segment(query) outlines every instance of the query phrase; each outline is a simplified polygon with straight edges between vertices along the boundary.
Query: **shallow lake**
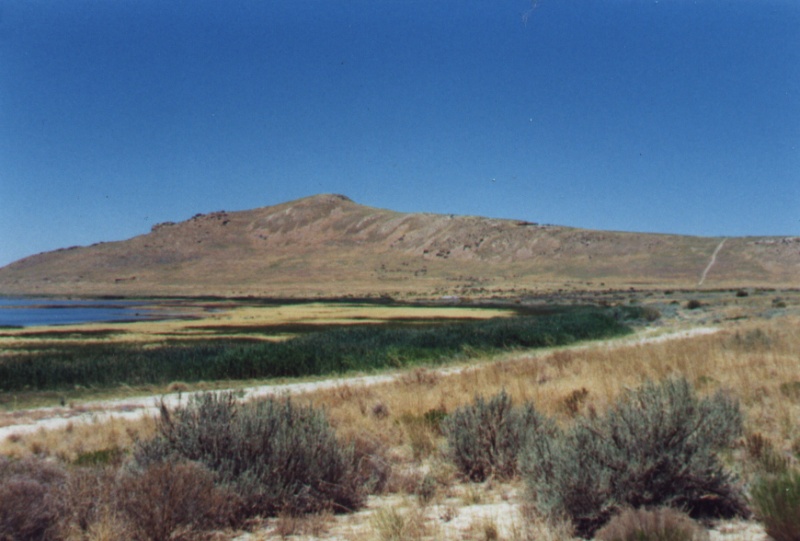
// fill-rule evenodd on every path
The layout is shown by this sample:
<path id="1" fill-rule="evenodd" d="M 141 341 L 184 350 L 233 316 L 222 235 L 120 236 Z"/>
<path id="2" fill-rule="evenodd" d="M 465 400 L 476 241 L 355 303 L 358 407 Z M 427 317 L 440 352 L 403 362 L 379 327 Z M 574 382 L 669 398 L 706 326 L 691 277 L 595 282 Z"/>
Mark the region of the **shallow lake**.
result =
<path id="1" fill-rule="evenodd" d="M 158 318 L 164 315 L 160 310 L 149 308 L 144 301 L 92 299 L 18 298 L 8 298 L 0 297 L 0 327 L 25 327 L 43 325 L 74 324 L 79 323 L 125 321 L 144 320 Z"/>

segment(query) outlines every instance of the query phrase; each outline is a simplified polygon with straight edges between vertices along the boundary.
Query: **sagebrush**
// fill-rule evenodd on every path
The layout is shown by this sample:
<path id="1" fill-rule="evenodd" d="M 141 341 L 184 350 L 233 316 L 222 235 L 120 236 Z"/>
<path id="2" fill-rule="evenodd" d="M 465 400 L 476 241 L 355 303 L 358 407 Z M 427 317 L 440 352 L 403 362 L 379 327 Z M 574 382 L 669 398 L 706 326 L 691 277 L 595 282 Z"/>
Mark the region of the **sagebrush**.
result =
<path id="1" fill-rule="evenodd" d="M 723 392 L 699 399 L 686 379 L 667 379 L 660 384 L 650 382 L 626 394 L 605 415 L 580 417 L 570 429 L 539 433 L 527 439 L 524 463 L 529 490 L 537 506 L 546 514 L 567 516 L 573 521 L 579 535 L 589 537 L 623 507 L 645 507 L 666 506 L 688 510 L 693 516 L 723 516 L 746 515 L 748 511 L 739 486 L 718 459 L 717 452 L 732 445 L 741 434 L 743 420 L 738 401 Z"/>
<path id="2" fill-rule="evenodd" d="M 365 496 L 351 447 L 341 445 L 322 411 L 309 407 L 298 406 L 289 400 L 269 399 L 261 402 L 239 403 L 231 393 L 204 393 L 192 397 L 188 405 L 171 411 L 162 406 L 157 438 L 140 444 L 133 455 L 140 468 L 158 462 L 179 460 L 199 462 L 214 474 L 217 484 L 230 490 L 241 498 L 241 511 L 246 516 L 274 516 L 280 513 L 293 514 L 330 510 L 335 512 L 356 510 L 362 506 Z"/>
<path id="3" fill-rule="evenodd" d="M 514 408 L 510 395 L 504 390 L 488 400 L 477 396 L 474 403 L 458 409 L 444 420 L 443 429 L 447 439 L 449 456 L 461 473 L 471 481 L 481 482 L 491 477 L 506 479 L 516 475 L 518 468 L 518 456 L 528 433 L 547 432 L 550 423 L 529 404 L 522 407 Z"/>

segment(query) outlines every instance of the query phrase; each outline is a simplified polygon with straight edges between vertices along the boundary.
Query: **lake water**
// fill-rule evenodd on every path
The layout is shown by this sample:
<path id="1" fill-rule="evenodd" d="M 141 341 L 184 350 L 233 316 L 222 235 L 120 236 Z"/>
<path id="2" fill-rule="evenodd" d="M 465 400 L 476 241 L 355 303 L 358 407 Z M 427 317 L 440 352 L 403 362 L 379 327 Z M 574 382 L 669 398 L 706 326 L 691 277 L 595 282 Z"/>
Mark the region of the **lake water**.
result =
<path id="1" fill-rule="evenodd" d="M 76 300 L 72 299 L 34 298 L 0 298 L 0 326 L 26 327 L 30 326 L 123 321 L 144 320 L 151 319 L 164 315 L 158 310 L 146 308 L 147 304 L 142 301 L 91 299 Z"/>

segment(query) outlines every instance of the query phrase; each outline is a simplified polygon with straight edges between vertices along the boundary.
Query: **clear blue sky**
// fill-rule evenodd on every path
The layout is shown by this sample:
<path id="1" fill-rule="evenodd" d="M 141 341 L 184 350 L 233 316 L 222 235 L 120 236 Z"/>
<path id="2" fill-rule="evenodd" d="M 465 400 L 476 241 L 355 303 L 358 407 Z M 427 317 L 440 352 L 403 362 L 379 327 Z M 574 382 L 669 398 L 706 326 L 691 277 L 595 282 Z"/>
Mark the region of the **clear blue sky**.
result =
<path id="1" fill-rule="evenodd" d="M 155 222 L 184 220 L 199 212 L 256 208 L 318 193 L 343 193 L 362 204 L 398 210 L 480 215 L 603 229 L 709 235 L 800 235 L 800 3 L 795 0 L 541 0 L 534 6 L 530 0 L 345 0 L 339 1 L 3 0 L 0 4 L 0 266 L 39 251 L 127 238 L 147 232 Z"/>

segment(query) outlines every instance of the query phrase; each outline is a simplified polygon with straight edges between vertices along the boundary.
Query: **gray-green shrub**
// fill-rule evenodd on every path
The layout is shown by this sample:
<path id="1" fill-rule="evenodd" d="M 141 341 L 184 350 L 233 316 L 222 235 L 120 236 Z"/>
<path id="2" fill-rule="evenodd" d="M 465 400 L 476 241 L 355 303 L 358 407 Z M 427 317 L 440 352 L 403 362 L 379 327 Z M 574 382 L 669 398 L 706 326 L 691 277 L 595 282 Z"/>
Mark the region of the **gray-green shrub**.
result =
<path id="1" fill-rule="evenodd" d="M 800 541 L 800 471 L 791 470 L 774 476 L 766 476 L 756 481 L 751 491 L 751 498 L 757 514 L 764 525 L 767 534 L 776 541 Z"/>
<path id="2" fill-rule="evenodd" d="M 279 513 L 296 514 L 323 510 L 350 511 L 360 508 L 365 497 L 354 462 L 352 448 L 341 445 L 322 411 L 309 407 L 297 406 L 289 400 L 270 399 L 259 402 L 240 404 L 231 393 L 216 394 L 206 393 L 191 398 L 187 406 L 170 411 L 162 405 L 157 438 L 140 444 L 135 452 L 136 463 L 143 468 L 153 463 L 178 459 L 199 462 L 214 473 L 217 483 L 237 494 L 242 499 L 242 511 L 245 516 L 273 516 Z"/>
<path id="3" fill-rule="evenodd" d="M 532 405 L 514 408 L 509 395 L 504 390 L 488 400 L 477 396 L 473 404 L 459 408 L 443 421 L 442 427 L 448 443 L 448 454 L 460 472 L 472 481 L 481 482 L 490 477 L 509 478 L 517 474 L 518 468 L 518 456 L 526 435 L 538 431 L 547 432 L 551 423 L 535 411 Z"/>
<path id="4" fill-rule="evenodd" d="M 747 515 L 747 507 L 732 475 L 724 469 L 715 452 L 732 445 L 742 432 L 742 415 L 737 401 L 722 391 L 708 398 L 699 398 L 685 379 L 669 379 L 660 384 L 649 383 L 626 394 L 605 415 L 580 418 L 571 428 L 550 433 L 541 432 L 527 439 L 523 462 L 529 488 L 537 508 L 554 516 L 565 515 L 572 520 L 579 535 L 589 537 L 623 507 L 642 507 L 665 506 L 686 509 L 694 516 L 720 516 Z"/>

